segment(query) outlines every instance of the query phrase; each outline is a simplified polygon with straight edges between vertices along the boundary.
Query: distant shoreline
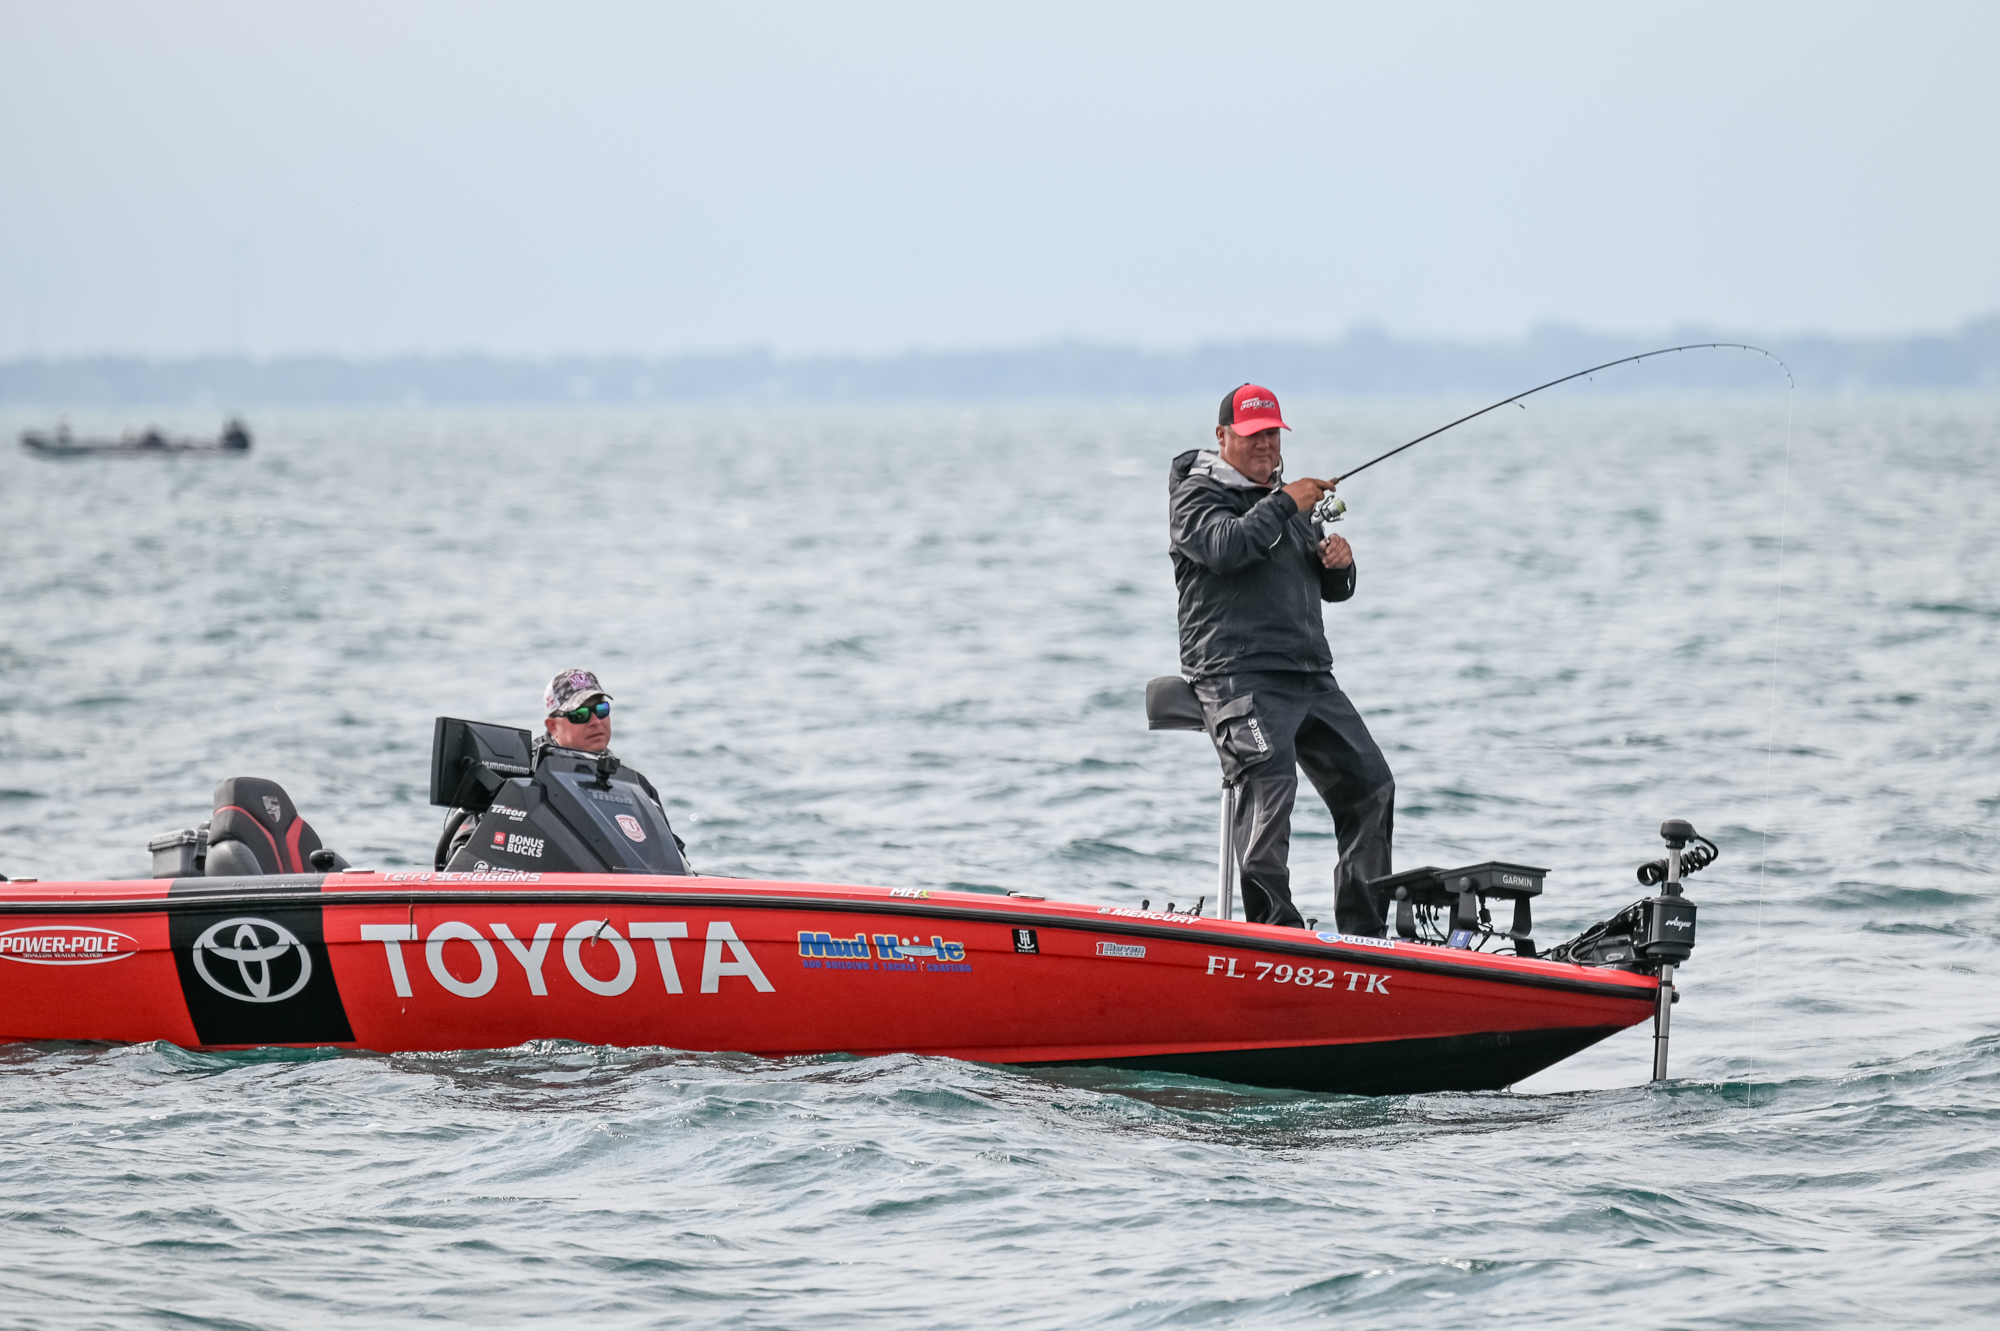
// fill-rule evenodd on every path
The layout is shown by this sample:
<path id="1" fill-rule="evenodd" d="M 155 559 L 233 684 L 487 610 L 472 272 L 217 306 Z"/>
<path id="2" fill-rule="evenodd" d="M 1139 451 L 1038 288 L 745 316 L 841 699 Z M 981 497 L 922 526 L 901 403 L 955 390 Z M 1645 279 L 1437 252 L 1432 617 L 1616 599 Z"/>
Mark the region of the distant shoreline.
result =
<path id="1" fill-rule="evenodd" d="M 1008 350 L 911 353 L 878 357 L 778 357 L 762 350 L 660 357 L 604 356 L 527 359 L 474 354 L 356 359 L 327 356 L 146 358 L 127 355 L 0 361 L 0 406 L 69 409 L 114 406 L 454 406 L 724 402 L 759 404 L 886 400 L 1000 400 L 1158 398 L 1210 392 L 1251 378 L 1293 395 L 1380 395 L 1509 392 L 1593 363 L 1678 342 L 1743 341 L 1766 347 L 1789 362 L 1802 390 L 1822 392 L 1902 390 L 2000 390 L 2000 316 L 1968 323 L 1953 333 L 1899 338 L 1761 337 L 1696 328 L 1637 338 L 1551 326 L 1514 341 L 1477 343 L 1399 337 L 1360 327 L 1337 339 L 1206 346 L 1182 352 L 1068 342 Z M 1764 389 L 1783 382 L 1770 362 L 1741 352 L 1706 352 L 1664 358 L 1607 374 L 1599 388 L 1625 392 Z"/>

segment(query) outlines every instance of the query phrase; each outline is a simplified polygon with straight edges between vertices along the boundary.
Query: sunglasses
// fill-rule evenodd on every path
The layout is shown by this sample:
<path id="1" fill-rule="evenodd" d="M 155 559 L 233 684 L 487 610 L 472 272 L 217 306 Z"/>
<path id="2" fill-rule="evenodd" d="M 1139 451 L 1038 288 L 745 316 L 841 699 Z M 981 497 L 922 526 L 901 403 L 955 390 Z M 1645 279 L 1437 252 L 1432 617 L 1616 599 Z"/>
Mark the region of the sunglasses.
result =
<path id="1" fill-rule="evenodd" d="M 611 702 L 602 700 L 596 703 L 577 708 L 557 715 L 574 724 L 586 724 L 592 717 L 603 718 L 610 716 Z"/>

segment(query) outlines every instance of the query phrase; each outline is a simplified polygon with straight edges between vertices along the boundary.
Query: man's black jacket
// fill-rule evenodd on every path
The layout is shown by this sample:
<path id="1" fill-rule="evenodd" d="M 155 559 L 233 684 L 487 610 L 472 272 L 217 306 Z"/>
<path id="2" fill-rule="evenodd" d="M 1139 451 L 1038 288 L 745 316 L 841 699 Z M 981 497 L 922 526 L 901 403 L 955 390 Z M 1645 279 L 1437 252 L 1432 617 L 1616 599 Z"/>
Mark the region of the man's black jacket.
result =
<path id="1" fill-rule="evenodd" d="M 1178 601 L 1182 672 L 1191 679 L 1250 671 L 1330 671 L 1332 661 L 1322 619 L 1321 602 L 1348 600 L 1356 586 L 1355 568 L 1327 569 L 1321 564 L 1315 525 L 1282 490 L 1248 485 L 1210 450 L 1191 450 L 1176 457 L 1170 467 L 1170 534 Z"/>

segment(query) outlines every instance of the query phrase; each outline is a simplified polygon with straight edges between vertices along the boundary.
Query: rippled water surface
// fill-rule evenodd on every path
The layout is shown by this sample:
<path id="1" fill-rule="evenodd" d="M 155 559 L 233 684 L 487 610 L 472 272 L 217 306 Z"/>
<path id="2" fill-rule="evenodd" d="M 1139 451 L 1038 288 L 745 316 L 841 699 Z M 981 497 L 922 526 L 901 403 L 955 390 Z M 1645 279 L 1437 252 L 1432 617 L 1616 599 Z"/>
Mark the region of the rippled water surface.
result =
<path id="1" fill-rule="evenodd" d="M 1799 402 L 1785 490 L 1786 402 L 1579 397 L 1460 429 L 1347 485 L 1360 592 L 1327 614 L 1338 672 L 1399 774 L 1398 864 L 1504 857 L 1553 867 L 1537 933 L 1554 940 L 1630 900 L 1662 817 L 1685 816 L 1723 845 L 1723 860 L 1691 883 L 1703 926 L 1676 1015 L 1673 1082 L 1651 1087 L 1642 1027 L 1504 1093 L 1354 1100 L 1111 1071 L 1028 1072 L 910 1057 L 784 1061 L 554 1044 L 443 1056 L 194 1053 L 167 1046 L 0 1046 L 1 1321 L 13 1325 L 285 1327 L 319 1323 L 1125 1327 L 1208 1325 L 1790 1327 L 2000 1322 L 2000 902 L 2000 402 L 1974 398 Z M 439 818 L 424 802 L 432 716 L 530 723 L 556 667 L 592 664 L 617 696 L 615 748 L 658 784 L 699 868 L 727 874 L 1024 889 L 1115 905 L 1212 894 L 1214 759 L 1201 736 L 1144 731 L 1142 685 L 1176 665 L 1163 472 L 1213 410 L 1197 402 L 1114 406 L 262 415 L 251 458 L 48 461 L 0 451 L 0 873 L 49 879 L 142 876 L 147 836 L 198 822 L 217 779 L 247 773 L 281 780 L 328 842 L 362 865 L 427 863 Z M 1293 473 L 1334 471 L 1455 415 L 1456 402 L 1320 403 L 1294 409 Z M 1305 913 L 1330 917 L 1333 838 L 1323 809 L 1301 807 L 1293 863 Z"/>

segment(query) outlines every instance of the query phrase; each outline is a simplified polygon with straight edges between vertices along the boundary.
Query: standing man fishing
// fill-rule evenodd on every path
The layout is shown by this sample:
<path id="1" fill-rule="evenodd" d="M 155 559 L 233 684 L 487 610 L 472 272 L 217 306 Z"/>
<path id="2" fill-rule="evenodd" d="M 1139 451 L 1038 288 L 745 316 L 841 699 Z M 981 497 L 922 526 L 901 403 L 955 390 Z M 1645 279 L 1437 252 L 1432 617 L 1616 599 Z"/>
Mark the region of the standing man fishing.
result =
<path id="1" fill-rule="evenodd" d="M 1232 839 L 1239 848 L 1245 915 L 1252 922 L 1302 927 L 1304 921 L 1291 899 L 1287 861 L 1298 768 L 1303 767 L 1334 818 L 1339 843 L 1335 915 L 1341 933 L 1378 936 L 1384 933 L 1383 905 L 1362 888 L 1391 872 L 1394 778 L 1362 720 L 1333 677 L 1321 605 L 1350 599 L 1357 585 L 1354 557 L 1348 542 L 1334 534 L 1319 537 L 1308 514 L 1335 482 L 1283 481 L 1280 432 L 1286 430 L 1275 395 L 1260 385 L 1244 384 L 1222 399 L 1214 450 L 1190 450 L 1175 458 L 1170 469 L 1170 523 L 1183 674 L 1192 682 L 1228 783 L 1237 788 Z"/>

